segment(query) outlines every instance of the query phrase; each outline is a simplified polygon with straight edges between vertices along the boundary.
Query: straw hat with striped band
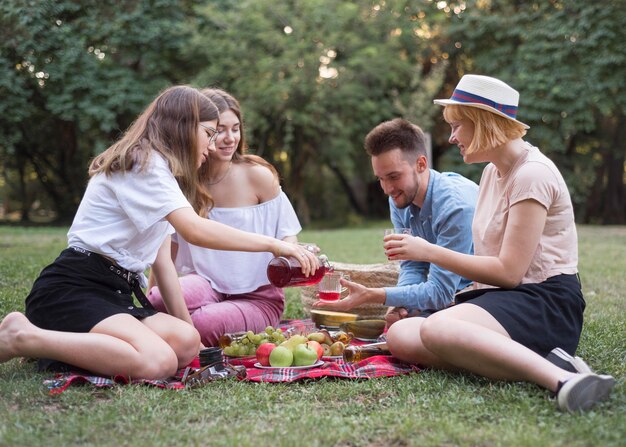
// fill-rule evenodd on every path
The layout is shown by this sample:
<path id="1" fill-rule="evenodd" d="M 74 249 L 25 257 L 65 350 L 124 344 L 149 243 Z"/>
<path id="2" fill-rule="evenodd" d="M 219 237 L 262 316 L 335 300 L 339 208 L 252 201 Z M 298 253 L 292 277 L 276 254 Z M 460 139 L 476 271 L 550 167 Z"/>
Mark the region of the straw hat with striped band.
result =
<path id="1" fill-rule="evenodd" d="M 445 106 L 450 105 L 457 105 L 473 107 L 483 109 L 519 123 L 526 129 L 530 127 L 516 119 L 518 109 L 519 93 L 514 89 L 505 83 L 495 78 L 486 76 L 469 74 L 463 76 L 457 85 L 450 99 L 437 99 L 433 101 L 436 104 Z"/>

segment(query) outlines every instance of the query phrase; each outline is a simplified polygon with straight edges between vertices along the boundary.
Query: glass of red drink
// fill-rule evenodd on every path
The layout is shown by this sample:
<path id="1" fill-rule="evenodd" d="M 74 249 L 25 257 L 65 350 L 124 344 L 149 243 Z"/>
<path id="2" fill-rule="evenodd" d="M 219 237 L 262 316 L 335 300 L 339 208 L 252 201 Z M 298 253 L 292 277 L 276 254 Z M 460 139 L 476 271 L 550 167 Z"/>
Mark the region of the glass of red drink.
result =
<path id="1" fill-rule="evenodd" d="M 341 286 L 340 279 L 343 278 L 349 280 L 349 277 L 340 272 L 327 272 L 318 284 L 318 295 L 320 300 L 325 301 L 338 301 L 346 288 Z"/>

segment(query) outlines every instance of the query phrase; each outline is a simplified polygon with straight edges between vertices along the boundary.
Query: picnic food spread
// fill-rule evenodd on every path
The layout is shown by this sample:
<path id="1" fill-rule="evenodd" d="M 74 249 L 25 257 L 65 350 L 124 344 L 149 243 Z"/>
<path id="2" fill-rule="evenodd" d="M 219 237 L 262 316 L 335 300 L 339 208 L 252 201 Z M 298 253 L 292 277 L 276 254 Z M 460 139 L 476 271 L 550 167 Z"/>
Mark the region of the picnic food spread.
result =
<path id="1" fill-rule="evenodd" d="M 396 359 L 391 356 L 384 343 L 363 344 L 347 332 L 321 329 L 311 332 L 311 320 L 291 320 L 282 324 L 279 330 L 269 327 L 260 334 L 245 332 L 230 334 L 223 338 L 226 348 L 234 341 L 242 346 L 255 345 L 258 338 L 266 340 L 256 347 L 255 356 L 246 355 L 224 355 L 220 361 L 215 361 L 215 353 L 222 354 L 222 350 L 217 348 L 207 348 L 201 352 L 201 356 L 169 380 L 132 380 L 119 376 L 112 379 L 98 376 L 90 376 L 75 372 L 65 373 L 45 382 L 51 394 L 58 394 L 74 383 L 89 383 L 97 387 L 130 383 L 145 384 L 170 389 L 182 389 L 200 386 L 219 380 L 230 378 L 255 382 L 290 382 L 328 377 L 351 379 L 365 379 L 394 376 L 418 372 L 419 368 Z M 318 351 L 313 362 L 313 355 L 301 356 L 297 366 L 293 360 L 290 366 L 272 366 L 269 362 L 270 353 L 279 348 L 290 349 L 279 345 L 293 337 L 292 341 L 286 345 L 313 347 Z M 332 346 L 343 351 L 342 355 L 328 355 Z M 261 363 L 263 356 L 268 357 L 264 362 L 267 366 Z M 323 356 L 318 358 L 320 348 Z M 244 344 L 244 337 L 249 341 Z M 312 361 L 309 365 L 301 365 Z"/>
<path id="2" fill-rule="evenodd" d="M 285 341 L 287 337 L 280 328 L 276 329 L 269 325 L 263 332 L 256 334 L 252 331 L 232 333 L 221 336 L 219 340 L 220 347 L 223 349 L 224 355 L 232 357 L 238 357 L 255 356 L 257 348 L 264 343 L 272 343 L 277 345 Z"/>

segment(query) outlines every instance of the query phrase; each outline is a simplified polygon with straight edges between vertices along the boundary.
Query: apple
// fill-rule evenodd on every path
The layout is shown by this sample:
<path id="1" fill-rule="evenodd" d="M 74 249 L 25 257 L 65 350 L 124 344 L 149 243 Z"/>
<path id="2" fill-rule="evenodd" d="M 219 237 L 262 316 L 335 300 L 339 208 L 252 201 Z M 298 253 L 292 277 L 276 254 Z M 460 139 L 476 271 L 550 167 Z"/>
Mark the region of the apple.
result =
<path id="1" fill-rule="evenodd" d="M 256 358 L 259 363 L 263 366 L 270 366 L 269 358 L 272 351 L 276 348 L 275 344 L 267 342 L 260 344 L 256 350 Z"/>
<path id="2" fill-rule="evenodd" d="M 274 348 L 271 352 L 269 356 L 269 362 L 272 367 L 288 367 L 292 365 L 294 358 L 293 354 L 289 348 L 283 346 L 279 346 Z"/>
<path id="3" fill-rule="evenodd" d="M 308 366 L 314 364 L 318 359 L 318 351 L 314 348 L 306 344 L 298 344 L 294 349 L 293 356 L 294 362 L 294 366 Z"/>
<path id="4" fill-rule="evenodd" d="M 324 349 L 321 345 L 321 344 L 316 341 L 310 340 L 312 341 L 309 341 L 305 344 L 313 348 L 317 351 L 318 355 L 318 361 L 322 357 L 324 353 Z"/>

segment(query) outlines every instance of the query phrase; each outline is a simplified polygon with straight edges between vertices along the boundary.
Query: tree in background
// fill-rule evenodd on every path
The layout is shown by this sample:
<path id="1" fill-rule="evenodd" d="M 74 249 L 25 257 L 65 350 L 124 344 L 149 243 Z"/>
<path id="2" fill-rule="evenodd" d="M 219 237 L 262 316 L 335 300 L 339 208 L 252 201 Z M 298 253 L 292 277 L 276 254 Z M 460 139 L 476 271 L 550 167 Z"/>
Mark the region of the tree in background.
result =
<path id="1" fill-rule="evenodd" d="M 377 185 L 373 188 L 369 160 L 362 147 L 365 134 L 379 122 L 408 113 L 428 130 L 432 96 L 441 87 L 442 71 L 432 69 L 438 60 L 435 36 L 446 15 L 431 2 L 415 1 L 372 1 L 338 2 L 334 0 L 289 1 L 259 0 L 243 0 L 236 2 L 213 2 L 203 11 L 209 24 L 200 31 L 197 41 L 208 65 L 196 79 L 196 84 L 226 88 L 241 100 L 253 149 L 276 165 L 284 178 L 287 191 L 295 205 L 301 220 L 341 218 L 351 208 L 357 214 L 368 214 L 371 202 L 388 209 Z M 379 191 L 376 199 L 372 200 L 371 191 Z"/>
<path id="2" fill-rule="evenodd" d="M 507 81 L 521 91 L 520 118 L 532 126 L 529 139 L 558 164 L 571 190 L 578 221 L 614 224 L 626 224 L 625 166 L 626 146 L 626 91 L 623 86 L 626 69 L 626 27 L 626 8 L 622 1 L 590 2 L 583 0 L 556 0 L 533 2 L 522 2 L 514 0 L 488 1 L 468 1 L 465 11 L 453 21 L 449 34 L 459 48 L 451 50 L 458 70 L 451 86 L 463 72 L 491 75 Z"/>
<path id="3" fill-rule="evenodd" d="M 35 177 L 56 210 L 59 221 L 66 222 L 72 218 L 85 188 L 88 161 L 115 140 L 142 108 L 164 87 L 188 78 L 194 64 L 181 57 L 189 43 L 190 25 L 185 23 L 194 17 L 194 2 L 169 0 L 116 2 L 111 0 L 65 1 L 37 1 L 18 0 L 0 3 L 0 135 L 0 163 L 7 179 L 14 179 L 22 210 L 22 218 L 26 219 L 33 198 L 27 191 L 29 179 Z"/>
<path id="4" fill-rule="evenodd" d="M 205 0 L 53 1 L 15 0 L 0 3 L 0 180 L 7 182 L 0 187 L 27 219 L 34 201 L 48 202 L 63 223 L 72 217 L 86 185 L 86 169 L 90 158 L 110 145 L 160 89 L 175 83 L 223 87 L 241 99 L 251 148 L 275 164 L 302 221 L 319 220 L 342 224 L 360 216 L 385 216 L 389 210 L 361 145 L 367 132 L 379 122 L 403 115 L 433 134 L 433 166 L 440 170 L 456 170 L 478 181 L 482 166 L 465 165 L 447 142 L 449 131 L 432 99 L 448 95 L 462 74 L 468 72 L 497 76 L 521 91 L 521 119 L 532 126 L 529 138 L 557 163 L 571 190 L 579 222 L 625 223 L 624 160 L 626 94 L 623 89 L 626 10 L 616 0 L 597 4 L 582 0 L 526 2 L 515 0 L 384 0 L 303 0 Z"/>

